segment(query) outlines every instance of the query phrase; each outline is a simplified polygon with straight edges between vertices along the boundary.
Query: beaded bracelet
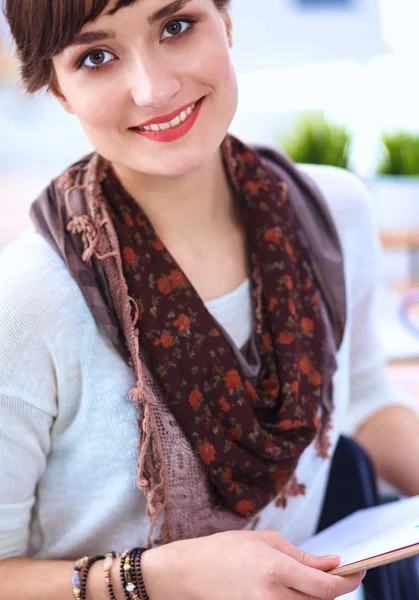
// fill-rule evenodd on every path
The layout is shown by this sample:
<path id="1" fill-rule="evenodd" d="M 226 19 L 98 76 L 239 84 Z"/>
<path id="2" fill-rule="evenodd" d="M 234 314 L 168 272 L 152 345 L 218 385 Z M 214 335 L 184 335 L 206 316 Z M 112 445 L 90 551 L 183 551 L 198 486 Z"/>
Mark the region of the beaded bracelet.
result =
<path id="1" fill-rule="evenodd" d="M 114 559 L 120 556 L 117 552 L 111 552 L 106 555 L 104 566 L 104 573 L 105 579 L 107 586 L 110 600 L 116 600 L 111 580 L 111 570 Z"/>
<path id="2" fill-rule="evenodd" d="M 80 600 L 81 596 L 81 582 L 80 573 L 85 567 L 88 562 L 91 558 L 90 556 L 85 556 L 77 561 L 74 567 L 74 573 L 72 578 L 73 592 L 74 595 L 77 600 Z"/>
<path id="3" fill-rule="evenodd" d="M 90 569 L 93 565 L 97 561 L 105 559 L 105 555 L 99 555 L 94 557 L 90 557 L 85 566 L 82 575 L 81 579 L 80 594 L 80 600 L 86 600 L 86 592 L 87 580 Z"/>
<path id="4" fill-rule="evenodd" d="M 146 548 L 140 548 L 136 554 L 135 559 L 135 571 L 142 600 L 149 600 L 146 590 L 142 575 L 141 561 L 143 554 L 146 550 Z"/>
<path id="5" fill-rule="evenodd" d="M 140 600 L 138 588 L 132 572 L 131 556 L 134 556 L 138 549 L 136 548 L 129 552 L 128 552 L 124 559 L 123 569 L 125 585 L 124 586 L 125 590 L 128 594 L 129 600 Z"/>
<path id="6" fill-rule="evenodd" d="M 120 574 L 121 582 L 126 600 L 130 600 L 130 596 L 128 591 L 126 589 L 126 583 L 124 565 L 125 567 L 125 560 L 126 558 L 129 554 L 129 550 L 125 550 L 122 554 L 121 556 L 120 569 Z"/>

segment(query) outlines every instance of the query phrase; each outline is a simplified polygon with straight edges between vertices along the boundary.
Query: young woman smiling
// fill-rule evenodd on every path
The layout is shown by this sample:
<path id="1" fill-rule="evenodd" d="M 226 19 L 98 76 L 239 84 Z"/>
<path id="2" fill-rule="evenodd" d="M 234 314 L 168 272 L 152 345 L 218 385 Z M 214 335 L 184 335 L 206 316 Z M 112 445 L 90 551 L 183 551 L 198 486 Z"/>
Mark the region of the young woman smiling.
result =
<path id="1" fill-rule="evenodd" d="M 226 0 L 5 0 L 5 11 L 21 60 L 23 80 L 29 93 L 47 86 L 67 111 L 76 115 L 96 152 L 68 168 L 33 204 L 32 215 L 37 231 L 24 234 L 0 255 L 0 559 L 0 600 L 139 598 L 155 600 L 331 599 L 357 590 L 363 574 L 342 578 L 326 573 L 338 564 L 339 558 L 307 556 L 295 546 L 315 532 L 325 491 L 331 457 L 341 431 L 355 432 L 372 457 L 378 472 L 407 493 L 418 493 L 419 426 L 409 401 L 397 395 L 388 382 L 373 319 L 376 288 L 377 234 L 364 188 L 352 175 L 332 168 L 284 166 L 282 180 L 261 154 L 227 133 L 238 104 L 237 84 L 231 61 L 232 25 Z M 141 546 L 122 558 L 108 553 Z M 307 218 L 296 218 L 297 198 L 307 199 L 298 210 Z M 86 554 L 96 558 L 75 566 L 75 561 Z"/>

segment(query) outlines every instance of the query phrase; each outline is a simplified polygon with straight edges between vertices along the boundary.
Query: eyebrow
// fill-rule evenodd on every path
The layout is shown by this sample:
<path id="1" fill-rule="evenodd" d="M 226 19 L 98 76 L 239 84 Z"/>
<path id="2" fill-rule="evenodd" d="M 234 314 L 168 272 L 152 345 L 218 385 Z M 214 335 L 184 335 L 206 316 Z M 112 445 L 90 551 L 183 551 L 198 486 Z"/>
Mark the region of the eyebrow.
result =
<path id="1" fill-rule="evenodd" d="M 71 44 L 71 46 L 85 45 L 108 39 L 114 39 L 116 36 L 112 30 L 98 30 L 94 31 L 81 32 L 75 36 Z M 149 24 L 151 25 L 168 17 L 183 9 L 192 0 L 174 0 L 174 1 L 164 6 L 152 14 L 148 19 Z M 114 11 L 111 11 L 106 14 L 110 14 Z"/>
<path id="2" fill-rule="evenodd" d="M 82 32 L 77 34 L 71 43 L 71 46 L 90 44 L 98 41 L 102 41 L 110 38 L 114 39 L 116 36 L 114 32 L 110 30 L 98 30 L 94 31 Z"/>
<path id="3" fill-rule="evenodd" d="M 185 7 L 192 0 L 175 0 L 153 13 L 148 19 L 150 25 L 153 25 L 155 22 L 160 21 L 174 14 Z"/>

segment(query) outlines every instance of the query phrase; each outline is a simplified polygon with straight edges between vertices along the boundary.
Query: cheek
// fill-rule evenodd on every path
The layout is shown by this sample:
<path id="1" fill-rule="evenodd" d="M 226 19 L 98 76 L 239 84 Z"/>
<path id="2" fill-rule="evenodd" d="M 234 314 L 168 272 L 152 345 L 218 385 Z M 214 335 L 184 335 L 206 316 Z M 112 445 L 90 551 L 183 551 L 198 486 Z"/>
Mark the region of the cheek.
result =
<path id="1" fill-rule="evenodd" d="M 105 129 L 114 128 L 119 124 L 124 113 L 125 98 L 122 94 L 114 93 L 119 87 L 113 84 L 103 86 L 104 79 L 100 82 L 91 81 L 95 76 L 99 79 L 101 75 L 90 74 L 90 80 L 87 85 L 83 85 L 77 86 L 77 93 L 70 100 L 74 112 L 84 127 Z"/>
<path id="2" fill-rule="evenodd" d="M 236 75 L 232 63 L 229 49 L 221 39 L 209 39 L 206 44 L 193 54 L 193 58 L 189 58 L 189 73 L 196 81 L 200 81 L 207 86 L 212 87 L 220 100 L 224 100 L 227 104 L 225 108 L 228 109 L 231 103 L 237 103 L 237 98 L 238 92 Z"/>

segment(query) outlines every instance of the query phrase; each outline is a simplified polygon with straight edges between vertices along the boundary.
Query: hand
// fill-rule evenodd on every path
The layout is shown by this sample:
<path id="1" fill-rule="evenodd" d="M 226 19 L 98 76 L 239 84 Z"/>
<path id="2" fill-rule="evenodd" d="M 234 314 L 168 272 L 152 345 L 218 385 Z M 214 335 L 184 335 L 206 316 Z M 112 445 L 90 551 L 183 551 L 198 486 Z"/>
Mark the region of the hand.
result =
<path id="1" fill-rule="evenodd" d="M 339 565 L 339 557 L 319 557 L 305 553 L 285 540 L 280 533 L 269 531 L 230 531 L 200 538 L 176 542 L 145 552 L 142 559 L 143 578 L 150 600 L 219 600 L 331 600 L 355 590 L 363 579 L 365 572 L 345 577 L 334 576 L 326 573 Z"/>

